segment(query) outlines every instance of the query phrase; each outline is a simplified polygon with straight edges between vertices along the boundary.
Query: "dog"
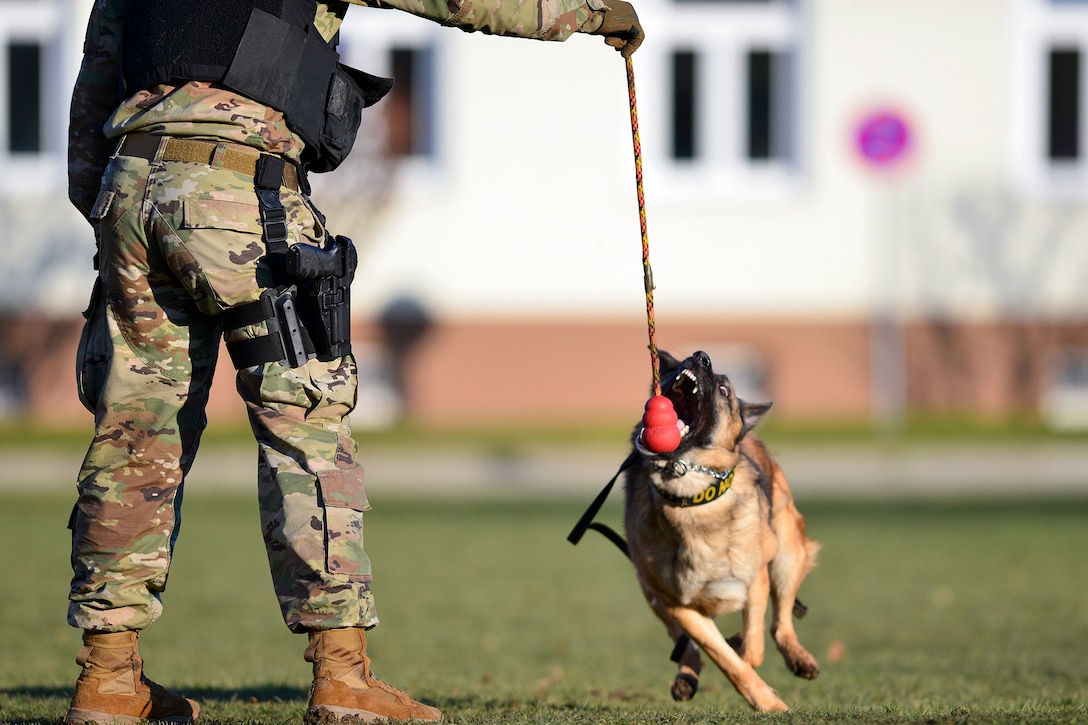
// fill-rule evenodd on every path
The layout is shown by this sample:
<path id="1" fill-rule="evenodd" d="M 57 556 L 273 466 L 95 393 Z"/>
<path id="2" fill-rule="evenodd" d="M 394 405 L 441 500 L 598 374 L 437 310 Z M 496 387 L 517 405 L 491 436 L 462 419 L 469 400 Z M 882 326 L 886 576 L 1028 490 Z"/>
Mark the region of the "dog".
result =
<path id="1" fill-rule="evenodd" d="M 820 671 L 816 660 L 799 642 L 792 619 L 806 611 L 795 597 L 804 578 L 813 566 L 820 544 L 806 537 L 804 520 L 795 506 L 787 479 L 760 439 L 751 431 L 772 404 L 751 404 L 738 398 L 727 376 L 714 373 L 709 355 L 699 351 L 681 362 L 664 351 L 660 355 L 662 394 L 670 399 L 679 418 L 681 441 L 673 453 L 655 454 L 640 445 L 640 426 L 634 431 L 635 462 L 625 473 L 625 527 L 629 553 L 646 599 L 676 644 L 673 659 L 680 665 L 670 691 L 674 700 L 689 700 L 698 689 L 702 650 L 722 671 L 751 707 L 760 711 L 788 711 L 788 707 L 755 671 L 764 658 L 764 622 L 768 599 L 773 603 L 772 636 L 788 667 L 797 676 L 813 680 Z M 727 641 L 712 618 L 741 610 L 742 631 Z"/>

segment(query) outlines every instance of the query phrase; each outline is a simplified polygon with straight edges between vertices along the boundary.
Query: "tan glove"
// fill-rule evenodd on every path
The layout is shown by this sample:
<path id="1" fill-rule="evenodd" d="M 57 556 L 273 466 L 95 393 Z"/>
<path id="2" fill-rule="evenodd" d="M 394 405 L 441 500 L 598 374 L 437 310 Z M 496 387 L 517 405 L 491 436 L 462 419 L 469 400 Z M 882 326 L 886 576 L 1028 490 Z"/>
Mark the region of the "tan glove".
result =
<path id="1" fill-rule="evenodd" d="M 607 6 L 604 11 L 602 25 L 593 33 L 605 36 L 605 42 L 609 45 L 618 49 L 625 59 L 630 57 L 641 44 L 644 38 L 644 34 L 635 10 L 633 6 L 624 0 L 606 0 Z"/>

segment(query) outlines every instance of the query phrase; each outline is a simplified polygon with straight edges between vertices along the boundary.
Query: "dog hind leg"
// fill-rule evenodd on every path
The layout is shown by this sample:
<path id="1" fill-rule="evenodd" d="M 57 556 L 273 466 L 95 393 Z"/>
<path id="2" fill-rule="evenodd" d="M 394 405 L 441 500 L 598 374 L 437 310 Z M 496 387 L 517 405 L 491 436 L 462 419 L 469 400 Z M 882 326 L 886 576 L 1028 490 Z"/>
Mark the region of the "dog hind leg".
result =
<path id="1" fill-rule="evenodd" d="M 819 547 L 819 543 L 805 538 L 801 518 L 791 503 L 786 509 L 776 516 L 779 544 L 778 552 L 770 565 L 771 589 L 773 604 L 772 636 L 790 671 L 799 677 L 812 680 L 820 674 L 817 661 L 799 642 L 794 625 L 794 609 L 797 593 L 804 578 L 813 564 L 815 552 Z"/>
<path id="2" fill-rule="evenodd" d="M 732 648 L 752 667 L 760 667 L 764 658 L 764 624 L 770 589 L 770 580 L 768 570 L 765 566 L 749 586 L 746 602 L 742 612 L 742 632 L 726 640 Z"/>
<path id="3" fill-rule="evenodd" d="M 668 613 L 687 634 L 723 672 L 737 690 L 753 708 L 764 712 L 789 710 L 785 703 L 780 699 L 772 688 L 763 681 L 755 671 L 726 641 L 712 619 L 690 608 L 677 606 L 667 608 Z"/>

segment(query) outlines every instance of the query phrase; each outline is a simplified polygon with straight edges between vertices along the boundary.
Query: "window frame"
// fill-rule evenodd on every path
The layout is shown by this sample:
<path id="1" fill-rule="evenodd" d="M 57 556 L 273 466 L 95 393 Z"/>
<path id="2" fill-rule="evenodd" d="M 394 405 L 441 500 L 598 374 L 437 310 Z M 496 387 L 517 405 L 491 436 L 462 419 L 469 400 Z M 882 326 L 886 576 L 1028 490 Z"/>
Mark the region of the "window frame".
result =
<path id="1" fill-rule="evenodd" d="M 425 109 L 426 119 L 414 118 L 417 128 L 415 132 L 427 136 L 429 149 L 426 153 L 414 154 L 392 158 L 396 171 L 393 177 L 398 193 L 413 195 L 427 193 L 440 180 L 445 161 L 445 140 L 438 119 L 443 116 L 444 99 L 442 77 L 444 47 L 441 36 L 444 29 L 401 12 L 381 11 L 367 14 L 365 21 L 352 22 L 350 13 L 341 27 L 339 48 L 343 62 L 372 74 L 389 77 L 393 75 L 392 54 L 394 50 L 409 49 L 422 53 L 426 60 L 424 87 L 416 89 L 416 105 Z M 382 103 L 363 111 L 362 126 L 373 128 L 382 123 Z M 428 125 L 423 130 L 418 127 L 421 122 Z"/>
<path id="2" fill-rule="evenodd" d="M 644 125 L 650 137 L 643 145 L 649 163 L 662 180 L 662 196 L 699 201 L 714 199 L 788 199 L 798 191 L 806 170 L 805 128 L 807 123 L 806 81 L 808 0 L 781 0 L 777 2 L 726 2 L 671 0 L 653 20 L 656 42 L 652 48 L 647 44 L 636 58 L 644 61 L 637 70 L 646 72 L 646 104 L 640 104 L 640 114 L 649 118 Z M 775 97 L 787 96 L 787 118 L 772 115 L 771 134 L 788 136 L 771 142 L 787 149 L 786 156 L 763 159 L 748 158 L 747 61 L 752 51 L 771 51 L 776 58 L 790 57 L 787 87 L 773 90 Z M 696 68 L 695 110 L 695 157 L 690 159 L 673 158 L 673 57 L 676 52 L 694 52 Z"/>
<path id="3" fill-rule="evenodd" d="M 66 182 L 66 141 L 69 93 L 57 89 L 70 90 L 75 76 L 66 73 L 66 21 L 58 3 L 29 0 L 9 0 L 0 4 L 0 136 L 0 166 L 6 170 L 0 177 L 0 190 L 8 195 L 38 194 L 53 190 Z M 40 47 L 40 151 L 10 152 L 10 79 L 14 69 L 9 67 L 9 50 L 13 44 L 32 44 Z"/>
<path id="4" fill-rule="evenodd" d="M 1088 1 L 1020 0 L 1013 23 L 1013 91 L 1010 95 L 1013 136 L 1014 178 L 1021 191 L 1031 196 L 1050 198 L 1082 198 L 1088 194 Z M 1051 158 L 1050 139 L 1050 59 L 1053 51 L 1078 49 L 1080 58 L 1078 85 L 1079 91 L 1079 109 L 1077 123 L 1079 147 L 1077 157 L 1072 159 Z"/>

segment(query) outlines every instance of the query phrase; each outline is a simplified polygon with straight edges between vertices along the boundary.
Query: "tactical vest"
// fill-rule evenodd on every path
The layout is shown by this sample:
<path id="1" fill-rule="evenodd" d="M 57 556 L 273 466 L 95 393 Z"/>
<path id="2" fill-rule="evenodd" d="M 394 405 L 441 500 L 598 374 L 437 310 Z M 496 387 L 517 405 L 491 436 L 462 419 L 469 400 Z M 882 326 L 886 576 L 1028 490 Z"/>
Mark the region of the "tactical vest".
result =
<path id="1" fill-rule="evenodd" d="M 319 8 L 314 0 L 125 0 L 122 40 L 123 97 L 156 84 L 190 80 L 215 82 L 283 113 L 287 125 L 307 143 L 302 160 L 310 171 L 321 172 L 336 168 L 351 150 L 360 125 L 362 109 L 379 101 L 392 87 L 392 79 L 380 78 L 340 64 L 334 41 L 327 44 L 313 25 Z"/>

